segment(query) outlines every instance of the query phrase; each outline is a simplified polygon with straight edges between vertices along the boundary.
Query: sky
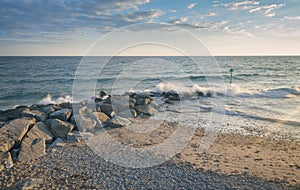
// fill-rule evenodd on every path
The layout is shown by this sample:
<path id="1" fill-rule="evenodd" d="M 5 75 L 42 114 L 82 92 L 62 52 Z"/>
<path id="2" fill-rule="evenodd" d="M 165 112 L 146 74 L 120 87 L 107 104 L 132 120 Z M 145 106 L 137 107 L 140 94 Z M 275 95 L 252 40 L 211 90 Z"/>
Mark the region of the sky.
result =
<path id="1" fill-rule="evenodd" d="M 159 37 L 164 33 L 171 40 L 178 42 L 180 47 L 189 46 L 184 37 L 179 38 L 171 34 L 177 32 L 169 29 L 166 25 L 175 26 L 189 32 L 201 41 L 211 55 L 300 55 L 300 0 L 223 0 L 98 0 L 51 0 L 47 1 L 37 0 L 0 0 L 0 55 L 18 55 L 22 56 L 31 55 L 54 55 L 81 56 L 86 54 L 96 42 L 100 44 L 103 37 L 109 36 L 111 41 L 106 41 L 104 49 L 111 50 L 100 53 L 100 55 L 109 54 L 120 46 L 119 40 L 129 44 L 137 32 L 147 42 L 149 34 Z M 144 45 L 123 52 L 122 55 L 158 55 L 177 55 L 175 51 L 170 51 L 166 48 Z M 124 27 L 136 25 L 140 23 L 144 25 L 155 23 L 162 26 L 145 29 L 145 27 L 136 27 L 132 30 L 125 32 Z M 118 33 L 116 30 L 123 31 Z"/>

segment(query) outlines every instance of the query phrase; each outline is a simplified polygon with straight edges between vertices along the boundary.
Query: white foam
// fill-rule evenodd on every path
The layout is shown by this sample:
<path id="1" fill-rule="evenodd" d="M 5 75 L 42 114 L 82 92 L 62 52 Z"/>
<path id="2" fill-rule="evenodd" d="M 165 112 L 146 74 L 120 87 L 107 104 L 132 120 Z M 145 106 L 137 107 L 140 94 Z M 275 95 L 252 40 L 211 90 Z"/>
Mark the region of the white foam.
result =
<path id="1" fill-rule="evenodd" d="M 66 102 L 68 102 L 72 103 L 73 101 L 71 96 L 67 95 L 66 95 L 62 97 L 56 98 L 58 99 L 53 100 L 51 94 L 48 94 L 48 95 L 38 102 L 38 104 L 58 104 Z"/>

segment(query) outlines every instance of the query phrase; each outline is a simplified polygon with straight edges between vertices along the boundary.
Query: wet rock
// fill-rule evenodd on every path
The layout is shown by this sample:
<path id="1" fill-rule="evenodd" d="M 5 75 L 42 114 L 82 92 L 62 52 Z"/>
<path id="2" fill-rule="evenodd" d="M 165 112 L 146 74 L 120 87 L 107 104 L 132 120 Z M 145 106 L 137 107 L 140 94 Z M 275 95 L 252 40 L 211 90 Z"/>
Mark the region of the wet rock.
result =
<path id="1" fill-rule="evenodd" d="M 40 157 L 46 154 L 46 148 L 45 139 L 43 138 L 36 138 L 33 136 L 29 137 L 25 137 L 23 141 L 22 142 L 19 155 L 18 158 L 19 161 L 24 162 L 22 161 L 26 162 Z"/>
<path id="2" fill-rule="evenodd" d="M 136 104 L 136 100 L 132 98 L 129 98 L 129 102 L 128 100 L 129 104 L 129 108 L 134 108 L 135 104 Z"/>
<path id="3" fill-rule="evenodd" d="M 0 122 L 0 128 L 1 128 L 8 123 L 4 122 Z"/>
<path id="4" fill-rule="evenodd" d="M 107 126 L 110 127 L 116 128 L 120 127 L 124 127 L 130 125 L 131 122 L 128 119 L 117 116 L 113 117 L 108 123 L 107 121 Z"/>
<path id="5" fill-rule="evenodd" d="M 58 119 L 64 121 L 68 121 L 68 120 L 70 117 L 72 113 L 72 110 L 70 109 L 65 108 L 54 112 L 49 115 L 50 118 L 54 119 Z"/>
<path id="6" fill-rule="evenodd" d="M 59 105 L 63 108 L 72 109 L 72 103 L 68 102 L 64 102 Z"/>
<path id="7" fill-rule="evenodd" d="M 25 110 L 29 110 L 27 106 L 20 106 L 14 109 L 10 109 L 3 111 L 0 112 L 0 122 L 4 122 L 16 119 L 21 117 L 21 113 Z"/>
<path id="8" fill-rule="evenodd" d="M 130 111 L 133 117 L 136 118 L 137 117 L 137 113 L 134 109 L 130 109 Z"/>
<path id="9" fill-rule="evenodd" d="M 48 107 L 44 107 L 41 111 L 47 114 L 48 115 L 56 111 L 52 106 L 46 106 Z"/>
<path id="10" fill-rule="evenodd" d="M 42 122 L 46 121 L 47 117 L 48 117 L 47 114 L 44 113 L 44 112 L 36 110 L 25 110 L 21 113 L 21 117 L 26 117 L 35 118 L 37 122 Z"/>
<path id="11" fill-rule="evenodd" d="M 59 120 L 60 119 L 55 119 L 51 120 L 51 130 L 52 134 L 56 137 L 54 138 L 66 138 L 67 134 L 73 130 L 74 129 L 74 125 L 71 123 Z"/>
<path id="12" fill-rule="evenodd" d="M 33 126 L 31 130 L 27 133 L 27 136 L 31 138 L 44 138 L 47 143 L 53 142 L 52 141 L 54 137 L 50 130 L 48 128 L 44 123 L 40 122 L 39 122 Z"/>
<path id="13" fill-rule="evenodd" d="M 0 152 L 0 171 L 4 169 L 7 169 L 13 167 L 13 162 L 10 152 Z"/>
<path id="14" fill-rule="evenodd" d="M 19 118 L 21 119 L 16 119 L 7 124 L 0 129 L 0 152 L 5 152 L 9 150 L 14 146 L 19 144 L 28 130 L 30 126 L 34 125 L 36 121 L 35 120 L 34 118 Z"/>

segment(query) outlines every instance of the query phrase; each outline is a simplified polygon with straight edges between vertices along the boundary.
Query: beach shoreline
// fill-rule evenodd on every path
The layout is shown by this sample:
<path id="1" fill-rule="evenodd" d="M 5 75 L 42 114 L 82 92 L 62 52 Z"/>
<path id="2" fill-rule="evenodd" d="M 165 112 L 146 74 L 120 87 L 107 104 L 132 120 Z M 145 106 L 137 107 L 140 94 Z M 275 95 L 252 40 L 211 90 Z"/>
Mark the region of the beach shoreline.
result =
<path id="1" fill-rule="evenodd" d="M 20 106 L 14 109 L 4 111 L 0 113 L 1 124 L 0 129 L 0 156 L 2 157 L 0 186 L 4 188 L 24 187 L 45 188 L 55 188 L 68 186 L 75 187 L 79 186 L 84 187 L 104 188 L 122 187 L 127 184 L 129 188 L 134 187 L 134 183 L 139 183 L 139 177 L 127 178 L 117 173 L 108 185 L 103 184 L 107 179 L 102 177 L 112 172 L 123 172 L 129 170 L 135 171 L 140 170 L 144 172 L 152 171 L 155 167 L 163 179 L 165 170 L 170 170 L 170 174 L 179 176 L 167 176 L 167 179 L 176 178 L 174 183 L 186 188 L 189 183 L 196 183 L 204 186 L 205 180 L 197 182 L 197 177 L 192 175 L 209 176 L 210 181 L 207 189 L 217 189 L 223 187 L 232 188 L 267 189 L 271 187 L 275 189 L 298 189 L 300 184 L 300 142 L 287 136 L 280 139 L 269 136 L 261 137 L 257 135 L 245 135 L 237 133 L 227 133 L 216 131 L 216 139 L 212 139 L 211 144 L 205 152 L 200 152 L 202 139 L 206 134 L 206 129 L 199 126 L 183 126 L 177 122 L 152 119 L 149 106 L 153 98 L 147 94 L 132 94 L 127 98 L 120 99 L 117 104 L 112 105 L 110 97 L 105 94 L 105 98 L 97 98 L 92 101 L 84 101 L 74 104 L 70 103 L 24 106 Z M 191 138 L 176 154 L 166 154 L 171 157 L 150 167 L 140 168 L 123 167 L 112 160 L 108 159 L 93 147 L 94 143 L 103 145 L 104 150 L 112 148 L 100 140 L 104 133 L 116 142 L 120 143 L 126 147 L 145 149 L 161 144 L 168 140 L 175 132 L 185 127 L 190 130 Z M 157 184 L 171 188 L 170 184 L 156 177 L 151 187 L 155 188 Z M 113 151 L 114 159 L 123 159 L 120 151 Z M 173 97 L 172 101 L 168 100 L 168 105 L 177 100 L 175 94 L 169 94 L 167 98 Z M 91 163 L 95 166 L 86 169 L 82 167 Z M 183 167 L 176 175 L 174 172 L 174 168 Z M 168 151 L 178 148 L 169 144 Z M 89 180 L 95 176 L 102 176 L 89 182 Z M 159 156 L 165 150 L 157 150 Z M 184 179 L 179 180 L 181 175 L 191 180 Z M 101 164 L 111 166 L 103 169 Z M 181 142 L 180 135 L 175 141 Z M 128 110 L 128 102 L 131 112 L 123 112 Z M 65 176 L 62 181 L 58 175 Z M 70 182 L 71 178 L 79 182 Z M 138 187 L 146 187 L 143 180 L 143 185 Z M 47 178 L 41 177 L 47 173 Z M 143 159 L 139 163 L 143 165 Z M 156 155 L 151 155 L 154 159 Z"/>

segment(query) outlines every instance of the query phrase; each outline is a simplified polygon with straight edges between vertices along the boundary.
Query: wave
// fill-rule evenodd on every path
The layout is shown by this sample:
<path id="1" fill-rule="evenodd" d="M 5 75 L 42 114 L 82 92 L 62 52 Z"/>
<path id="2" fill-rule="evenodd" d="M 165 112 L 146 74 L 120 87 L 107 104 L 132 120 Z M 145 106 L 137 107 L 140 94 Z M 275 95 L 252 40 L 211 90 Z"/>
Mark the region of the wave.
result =
<path id="1" fill-rule="evenodd" d="M 200 106 L 201 110 L 208 112 L 210 112 L 212 111 L 216 113 L 221 114 L 233 116 L 238 116 L 246 118 L 258 120 L 271 122 L 274 123 L 287 125 L 300 127 L 300 121 L 289 120 L 273 118 L 260 116 L 258 115 L 254 115 L 246 113 L 239 111 L 230 110 L 226 110 L 212 109 L 212 107 L 210 107 Z"/>
<path id="2" fill-rule="evenodd" d="M 48 94 L 48 95 L 38 102 L 38 104 L 45 104 L 43 105 L 52 104 L 59 104 L 63 103 L 68 102 L 72 103 L 73 101 L 71 96 L 70 95 L 66 95 L 62 97 L 56 98 L 58 99 L 53 99 L 51 95 L 52 94 Z"/>
<path id="3" fill-rule="evenodd" d="M 295 87 L 289 88 L 285 87 L 281 87 L 270 89 L 251 89 L 243 88 L 236 84 L 231 84 L 230 86 L 216 87 L 204 87 L 196 84 L 191 87 L 186 86 L 180 83 L 160 82 L 154 89 L 150 90 L 151 92 L 158 93 L 176 92 L 182 95 L 188 95 L 192 96 L 196 94 L 202 96 L 217 97 L 221 96 L 234 97 L 253 97 L 260 98 L 258 97 L 265 98 L 294 98 L 300 96 L 300 87 Z"/>

